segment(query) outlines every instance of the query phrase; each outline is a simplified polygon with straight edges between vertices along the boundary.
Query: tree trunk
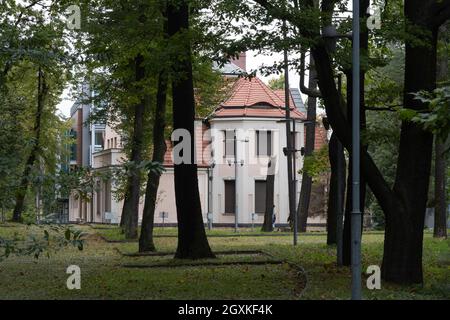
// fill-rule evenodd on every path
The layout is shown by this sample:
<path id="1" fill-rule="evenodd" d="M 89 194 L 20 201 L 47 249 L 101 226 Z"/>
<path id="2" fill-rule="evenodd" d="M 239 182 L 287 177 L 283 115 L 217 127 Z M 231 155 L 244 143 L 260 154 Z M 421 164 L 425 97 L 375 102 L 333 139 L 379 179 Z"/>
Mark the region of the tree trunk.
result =
<path id="1" fill-rule="evenodd" d="M 345 179 L 346 165 L 343 147 L 334 133 L 331 136 L 329 144 L 329 155 L 331 170 L 330 186 L 328 203 L 327 220 L 327 245 L 337 244 L 338 237 L 342 237 L 342 224 L 343 219 L 345 187 L 346 184 Z M 341 226 L 337 226 L 339 222 Z"/>
<path id="2" fill-rule="evenodd" d="M 446 141 L 442 141 L 436 136 L 435 141 L 435 210 L 434 229 L 433 236 L 439 238 L 447 238 L 447 214 L 446 191 L 446 164 L 445 145 Z M 438 58 L 437 81 L 444 81 L 448 80 L 448 58 L 446 54 L 441 54 Z M 447 24 L 443 24 L 439 29 L 439 36 L 443 38 L 448 37 L 447 32 Z"/>
<path id="3" fill-rule="evenodd" d="M 138 221 L 139 209 L 140 187 L 141 179 L 139 166 L 142 160 L 143 144 L 143 139 L 144 133 L 143 128 L 143 124 L 145 109 L 145 98 L 141 98 L 140 103 L 134 106 L 134 118 L 133 133 L 131 143 L 131 154 L 130 159 L 131 165 L 129 175 L 127 182 L 127 187 L 123 205 L 121 225 L 122 225 L 126 239 L 136 239 L 138 235 Z M 134 60 L 135 74 L 135 79 L 137 83 L 145 77 L 145 69 L 143 65 L 144 59 L 142 55 L 138 55 Z"/>
<path id="4" fill-rule="evenodd" d="M 299 232 L 306 232 L 307 228 L 307 223 L 310 200 L 312 183 L 312 178 L 305 172 L 303 172 L 299 203 L 297 209 L 297 213 L 299 224 L 298 223 Z M 307 123 L 305 124 L 306 130 L 305 153 L 305 157 L 311 156 L 314 150 L 315 141 L 316 115 L 316 110 L 317 98 L 313 96 L 308 96 L 307 113 Z M 310 55 L 310 62 L 308 86 L 310 90 L 316 90 L 317 86 L 317 76 L 314 63 L 314 59 Z"/>
<path id="5" fill-rule="evenodd" d="M 440 142 L 438 137 L 436 138 L 435 147 L 435 202 L 436 200 L 435 210 L 434 229 L 433 236 L 439 238 L 447 238 L 447 215 L 446 192 L 446 188 L 445 184 L 446 176 L 446 169 L 445 148 L 444 143 Z"/>
<path id="6" fill-rule="evenodd" d="M 406 284 L 423 282 L 422 265 L 422 254 L 424 219 L 426 207 L 431 166 L 433 136 L 419 125 L 411 122 L 403 121 L 401 127 L 401 131 L 396 178 L 393 189 L 402 206 L 387 212 L 386 228 L 382 269 L 382 278 L 388 281 Z M 432 91 L 436 87 L 437 37 L 437 29 L 431 26 L 433 14 L 429 11 L 431 1 L 412 0 L 405 2 L 405 17 L 412 25 L 419 26 L 430 32 L 430 36 L 422 36 L 423 43 L 412 46 L 408 41 L 405 47 L 405 70 L 404 103 L 406 109 L 422 110 L 428 107 L 419 100 L 415 99 L 411 93 L 423 90 Z"/>
<path id="7" fill-rule="evenodd" d="M 190 135 L 190 163 L 174 164 L 174 170 L 175 190 L 178 226 L 178 244 L 175 258 L 191 259 L 210 258 L 214 257 L 209 245 L 204 227 L 198 185 L 197 166 L 194 160 L 195 149 L 194 144 L 194 131 L 195 109 L 190 40 L 185 34 L 181 38 L 179 34 L 189 31 L 189 14 L 188 1 L 180 1 L 175 5 L 170 3 L 168 9 L 168 30 L 172 40 L 176 35 L 178 48 L 177 53 L 172 57 L 173 67 L 172 93 L 173 99 L 173 124 L 174 130 L 180 129 L 187 130 Z"/>
<path id="8" fill-rule="evenodd" d="M 262 228 L 262 231 L 267 232 L 273 232 L 273 225 L 274 203 L 274 186 L 275 176 L 276 158 L 272 157 L 268 164 L 268 168 L 266 182 L 266 198 L 265 209 L 264 220 Z"/>
<path id="9" fill-rule="evenodd" d="M 45 76 L 40 66 L 38 72 L 37 108 L 35 116 L 35 122 L 33 130 L 34 134 L 34 140 L 32 144 L 32 148 L 25 165 L 20 184 L 16 193 L 16 201 L 13 213 L 12 221 L 19 222 L 22 220 L 22 215 L 24 208 L 25 197 L 28 189 L 30 174 L 38 155 L 40 148 L 41 123 L 44 106 L 44 100 L 49 89 L 46 83 Z"/>
<path id="10" fill-rule="evenodd" d="M 141 232 L 139 240 L 139 252 L 155 251 L 155 246 L 153 240 L 154 214 L 160 178 L 160 174 L 151 170 L 148 174 L 142 223 L 141 228 Z M 152 161 L 162 163 L 164 162 L 164 155 L 166 151 L 166 147 L 164 135 L 166 124 L 166 107 L 167 85 L 168 79 L 167 72 L 163 71 L 159 75 L 157 97 L 154 122 L 153 127 L 153 152 Z"/>

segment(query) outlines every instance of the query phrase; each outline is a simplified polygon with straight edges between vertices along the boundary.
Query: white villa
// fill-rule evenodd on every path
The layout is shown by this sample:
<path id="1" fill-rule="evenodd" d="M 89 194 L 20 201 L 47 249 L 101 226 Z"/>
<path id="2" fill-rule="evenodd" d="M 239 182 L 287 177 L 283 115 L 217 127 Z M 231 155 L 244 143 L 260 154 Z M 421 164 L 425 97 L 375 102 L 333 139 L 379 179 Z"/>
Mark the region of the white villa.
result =
<path id="1" fill-rule="evenodd" d="M 286 225 L 289 213 L 288 204 L 287 161 L 282 149 L 286 146 L 284 90 L 272 90 L 259 79 L 236 78 L 230 96 L 218 106 L 212 114 L 205 119 L 196 119 L 195 124 L 195 141 L 198 170 L 199 190 L 205 224 L 210 223 L 214 226 L 234 226 L 237 217 L 238 226 L 245 226 L 262 224 L 264 218 L 266 190 L 266 179 L 269 159 L 275 164 L 274 205 L 277 226 Z M 77 154 L 73 161 L 73 165 L 84 165 L 82 159 L 95 170 L 107 170 L 114 166 L 120 166 L 124 161 L 121 138 L 110 126 L 102 126 L 80 127 L 80 121 L 74 121 L 73 130 L 88 135 L 90 139 L 77 136 L 77 143 L 88 142 L 90 147 L 77 145 Z M 112 193 L 115 187 L 111 181 L 99 182 L 92 200 L 87 202 L 72 195 L 69 200 L 69 220 L 75 222 L 80 221 L 98 223 L 119 223 L 123 202 L 115 200 Z M 161 177 L 155 214 L 155 225 L 173 225 L 177 224 L 174 185 L 172 144 L 168 141 L 164 164 L 166 170 Z M 291 88 L 290 113 L 296 128 L 291 134 L 295 140 L 295 149 L 300 150 L 304 144 L 304 127 L 305 111 L 298 90 Z M 84 111 L 83 106 L 74 105 L 72 112 L 74 120 L 85 117 L 76 113 Z M 297 171 L 302 168 L 303 158 L 298 151 L 295 158 L 295 166 Z M 314 224 L 325 224 L 325 217 L 314 217 L 307 221 Z M 298 200 L 301 186 L 301 175 L 296 172 L 296 187 Z M 142 197 L 139 214 L 141 220 L 144 200 Z M 82 156 L 83 150 L 91 154 L 91 157 Z M 230 63 L 236 69 L 240 68 Z"/>

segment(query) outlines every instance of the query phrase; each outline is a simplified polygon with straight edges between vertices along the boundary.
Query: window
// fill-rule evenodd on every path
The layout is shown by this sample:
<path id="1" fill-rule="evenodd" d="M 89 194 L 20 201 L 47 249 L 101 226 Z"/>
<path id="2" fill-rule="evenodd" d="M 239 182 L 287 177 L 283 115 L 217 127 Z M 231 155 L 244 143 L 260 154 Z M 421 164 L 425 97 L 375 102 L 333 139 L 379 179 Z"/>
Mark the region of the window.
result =
<path id="1" fill-rule="evenodd" d="M 224 182 L 225 188 L 225 213 L 235 213 L 235 181 L 233 180 L 227 180 Z"/>
<path id="2" fill-rule="evenodd" d="M 256 149 L 257 147 L 256 154 L 258 156 L 271 156 L 272 154 L 272 131 L 267 130 L 261 131 L 263 130 L 257 130 L 256 133 Z"/>
<path id="3" fill-rule="evenodd" d="M 104 144 L 104 135 L 103 131 L 96 131 L 95 134 L 95 144 L 96 148 L 97 146 L 103 148 Z"/>
<path id="4" fill-rule="evenodd" d="M 255 183 L 255 213 L 263 213 L 265 212 L 266 200 L 266 181 L 264 180 L 256 180 Z"/>
<path id="5" fill-rule="evenodd" d="M 117 137 L 114 137 L 114 148 L 117 148 Z"/>
<path id="6" fill-rule="evenodd" d="M 71 129 L 69 133 L 70 136 L 73 142 L 73 143 L 70 144 L 70 161 L 76 161 L 77 155 L 77 145 L 75 141 L 76 141 L 77 137 L 77 132 L 72 129 Z"/>
<path id="7" fill-rule="evenodd" d="M 235 153 L 235 146 L 234 142 L 235 136 L 235 132 L 231 130 L 228 130 L 224 131 L 224 138 L 225 136 L 224 143 L 224 156 L 227 157 L 234 157 Z"/>
<path id="8" fill-rule="evenodd" d="M 104 193 L 105 191 L 104 200 L 104 208 L 105 212 L 111 212 L 111 179 L 110 181 L 109 179 L 104 182 Z"/>
<path id="9" fill-rule="evenodd" d="M 77 159 L 77 145 L 78 144 L 74 143 L 70 145 L 70 161 L 76 161 Z"/>
<path id="10" fill-rule="evenodd" d="M 97 216 L 100 216 L 101 214 L 101 193 L 102 193 L 100 189 L 99 188 L 99 182 L 97 186 L 98 190 L 96 191 L 97 197 L 97 202 L 96 200 L 97 207 L 97 211 L 96 209 L 97 213 L 96 211 Z"/>

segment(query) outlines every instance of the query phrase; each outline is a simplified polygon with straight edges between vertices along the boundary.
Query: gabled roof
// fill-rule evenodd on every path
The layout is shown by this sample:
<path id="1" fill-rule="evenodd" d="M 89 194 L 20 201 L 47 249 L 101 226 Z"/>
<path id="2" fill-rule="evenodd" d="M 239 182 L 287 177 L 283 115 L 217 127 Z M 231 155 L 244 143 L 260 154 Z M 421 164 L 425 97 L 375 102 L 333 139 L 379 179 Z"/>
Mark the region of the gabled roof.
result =
<path id="1" fill-rule="evenodd" d="M 284 95 L 281 96 L 271 89 L 258 78 L 254 77 L 252 78 L 239 78 L 234 84 L 231 91 L 231 95 L 218 107 L 212 115 L 211 118 L 226 117 L 264 117 L 283 118 L 285 115 Z M 290 103 L 291 117 L 299 119 L 305 118 L 305 116 L 297 109 L 291 95 Z"/>
<path id="2" fill-rule="evenodd" d="M 274 107 L 278 107 L 283 105 L 282 100 L 268 87 L 259 79 L 256 77 L 251 78 L 242 78 L 238 79 L 234 85 L 233 89 L 231 96 L 221 105 L 224 107 L 247 107 L 257 105 L 270 105 Z"/>

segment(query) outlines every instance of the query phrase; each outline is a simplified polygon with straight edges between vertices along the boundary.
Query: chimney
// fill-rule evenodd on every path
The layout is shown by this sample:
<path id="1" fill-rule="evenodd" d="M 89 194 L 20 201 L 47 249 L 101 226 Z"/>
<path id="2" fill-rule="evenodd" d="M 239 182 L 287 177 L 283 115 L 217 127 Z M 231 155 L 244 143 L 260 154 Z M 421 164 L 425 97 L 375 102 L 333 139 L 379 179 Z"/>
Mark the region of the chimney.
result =
<path id="1" fill-rule="evenodd" d="M 246 52 L 242 52 L 238 55 L 240 56 L 236 59 L 232 59 L 231 62 L 242 69 L 242 70 L 246 71 Z"/>

